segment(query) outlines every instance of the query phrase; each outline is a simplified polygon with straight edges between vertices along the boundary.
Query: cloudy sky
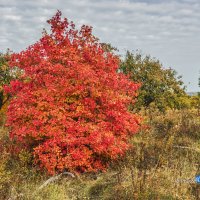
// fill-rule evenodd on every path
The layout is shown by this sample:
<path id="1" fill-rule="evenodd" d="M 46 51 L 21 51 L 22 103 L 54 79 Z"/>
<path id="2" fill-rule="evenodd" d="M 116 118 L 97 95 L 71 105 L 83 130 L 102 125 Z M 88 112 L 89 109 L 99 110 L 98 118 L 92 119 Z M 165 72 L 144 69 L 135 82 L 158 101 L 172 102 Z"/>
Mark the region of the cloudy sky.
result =
<path id="1" fill-rule="evenodd" d="M 183 75 L 183 79 L 189 91 L 199 91 L 198 82 L 198 78 L 200 75 L 200 0 L 0 0 L 0 52 L 4 52 L 8 48 L 16 52 L 18 52 L 37 41 L 41 36 L 42 29 L 48 27 L 46 21 L 54 15 L 57 9 L 61 10 L 64 16 L 71 20 L 73 20 L 78 27 L 83 24 L 91 25 L 95 35 L 99 38 L 101 42 L 107 42 L 118 48 L 123 55 L 126 50 L 140 50 L 145 54 L 149 54 L 153 57 L 157 58 L 162 62 L 164 67 L 171 67 L 176 70 L 178 74 Z"/>

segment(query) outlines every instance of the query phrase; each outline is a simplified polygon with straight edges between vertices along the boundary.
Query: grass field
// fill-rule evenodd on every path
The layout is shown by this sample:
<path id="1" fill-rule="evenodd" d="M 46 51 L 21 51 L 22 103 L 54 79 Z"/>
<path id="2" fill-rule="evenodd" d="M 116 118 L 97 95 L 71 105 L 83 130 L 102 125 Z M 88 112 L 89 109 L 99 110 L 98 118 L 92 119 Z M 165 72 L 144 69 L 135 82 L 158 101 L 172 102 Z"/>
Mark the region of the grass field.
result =
<path id="1" fill-rule="evenodd" d="M 144 118 L 145 123 L 149 128 L 143 129 L 130 140 L 134 147 L 124 157 L 112 163 L 106 172 L 77 174 L 73 177 L 65 175 L 45 186 L 41 189 L 39 189 L 42 184 L 51 177 L 46 174 L 38 170 L 32 163 L 32 156 L 27 151 L 22 151 L 18 157 L 10 154 L 6 149 L 10 142 L 8 137 L 8 133 L 2 121 L 1 126 L 1 145 L 0 166 L 0 199 L 19 200 L 17 199 L 44 200 L 85 199 L 104 200 L 126 200 L 130 199 L 175 200 L 196 200 L 200 199 L 200 184 L 195 183 L 193 178 L 200 173 L 200 117 L 197 110 L 183 110 L 181 111 L 170 111 L 165 114 L 153 112 L 148 113 Z M 3 120 L 5 116 L 1 116 Z"/>

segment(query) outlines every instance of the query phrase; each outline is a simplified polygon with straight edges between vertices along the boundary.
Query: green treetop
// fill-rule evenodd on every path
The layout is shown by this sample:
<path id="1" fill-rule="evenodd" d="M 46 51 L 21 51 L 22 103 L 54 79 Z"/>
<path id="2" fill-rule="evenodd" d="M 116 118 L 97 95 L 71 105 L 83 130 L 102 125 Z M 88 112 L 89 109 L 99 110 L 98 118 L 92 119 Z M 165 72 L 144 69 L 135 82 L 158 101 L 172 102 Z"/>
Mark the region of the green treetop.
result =
<path id="1" fill-rule="evenodd" d="M 180 97 L 186 95 L 183 87 L 183 83 L 181 79 L 181 76 L 177 77 L 176 71 L 170 68 L 164 69 L 160 61 L 156 59 L 149 56 L 143 56 L 138 52 L 134 54 L 129 51 L 127 51 L 125 58 L 121 63 L 120 70 L 124 73 L 130 75 L 130 78 L 135 82 L 139 82 L 142 84 L 139 93 L 137 104 L 137 108 L 139 109 L 142 107 L 148 108 L 152 104 L 157 107 L 160 111 L 164 111 L 167 108 L 180 108 L 181 106 L 179 101 Z"/>

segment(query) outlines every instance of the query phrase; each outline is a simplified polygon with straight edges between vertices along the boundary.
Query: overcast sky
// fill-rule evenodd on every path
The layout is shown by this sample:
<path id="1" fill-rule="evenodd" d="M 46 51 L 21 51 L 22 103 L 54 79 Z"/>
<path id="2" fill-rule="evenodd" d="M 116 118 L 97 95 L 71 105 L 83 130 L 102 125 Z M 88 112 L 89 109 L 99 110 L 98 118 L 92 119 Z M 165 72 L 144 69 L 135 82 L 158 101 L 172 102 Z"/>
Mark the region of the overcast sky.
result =
<path id="1" fill-rule="evenodd" d="M 118 48 L 121 54 L 125 54 L 125 50 L 140 50 L 145 54 L 149 54 L 153 57 L 157 58 L 162 62 L 164 67 L 170 67 L 176 70 L 179 75 L 183 75 L 183 79 L 189 91 L 199 91 L 198 82 L 198 78 L 200 75 L 200 0 L 108 0 L 0 0 L 0 52 L 4 52 L 8 48 L 16 52 L 21 51 L 38 40 L 41 36 L 42 29 L 48 27 L 46 21 L 55 14 L 57 9 L 61 10 L 64 16 L 73 21 L 78 26 L 85 24 L 93 26 L 93 32 L 99 38 L 101 42 L 107 42 Z"/>

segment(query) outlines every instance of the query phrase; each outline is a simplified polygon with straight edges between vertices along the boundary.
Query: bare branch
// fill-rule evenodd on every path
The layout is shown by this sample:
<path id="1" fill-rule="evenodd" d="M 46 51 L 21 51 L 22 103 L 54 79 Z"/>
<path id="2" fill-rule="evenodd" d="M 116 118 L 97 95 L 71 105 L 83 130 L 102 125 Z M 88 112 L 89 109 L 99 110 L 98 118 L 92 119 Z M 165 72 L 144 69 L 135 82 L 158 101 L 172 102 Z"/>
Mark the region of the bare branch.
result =
<path id="1" fill-rule="evenodd" d="M 49 184 L 56 181 L 56 180 L 60 179 L 62 175 L 68 175 L 72 177 L 73 178 L 75 178 L 75 175 L 72 173 L 68 172 L 64 172 L 60 174 L 52 177 L 45 181 L 38 189 L 39 190 L 40 190 L 45 187 Z"/>
<path id="2" fill-rule="evenodd" d="M 172 147 L 177 148 L 187 149 L 195 151 L 199 153 L 200 151 L 200 149 L 198 148 L 194 148 L 186 146 L 181 146 L 177 145 Z"/>

